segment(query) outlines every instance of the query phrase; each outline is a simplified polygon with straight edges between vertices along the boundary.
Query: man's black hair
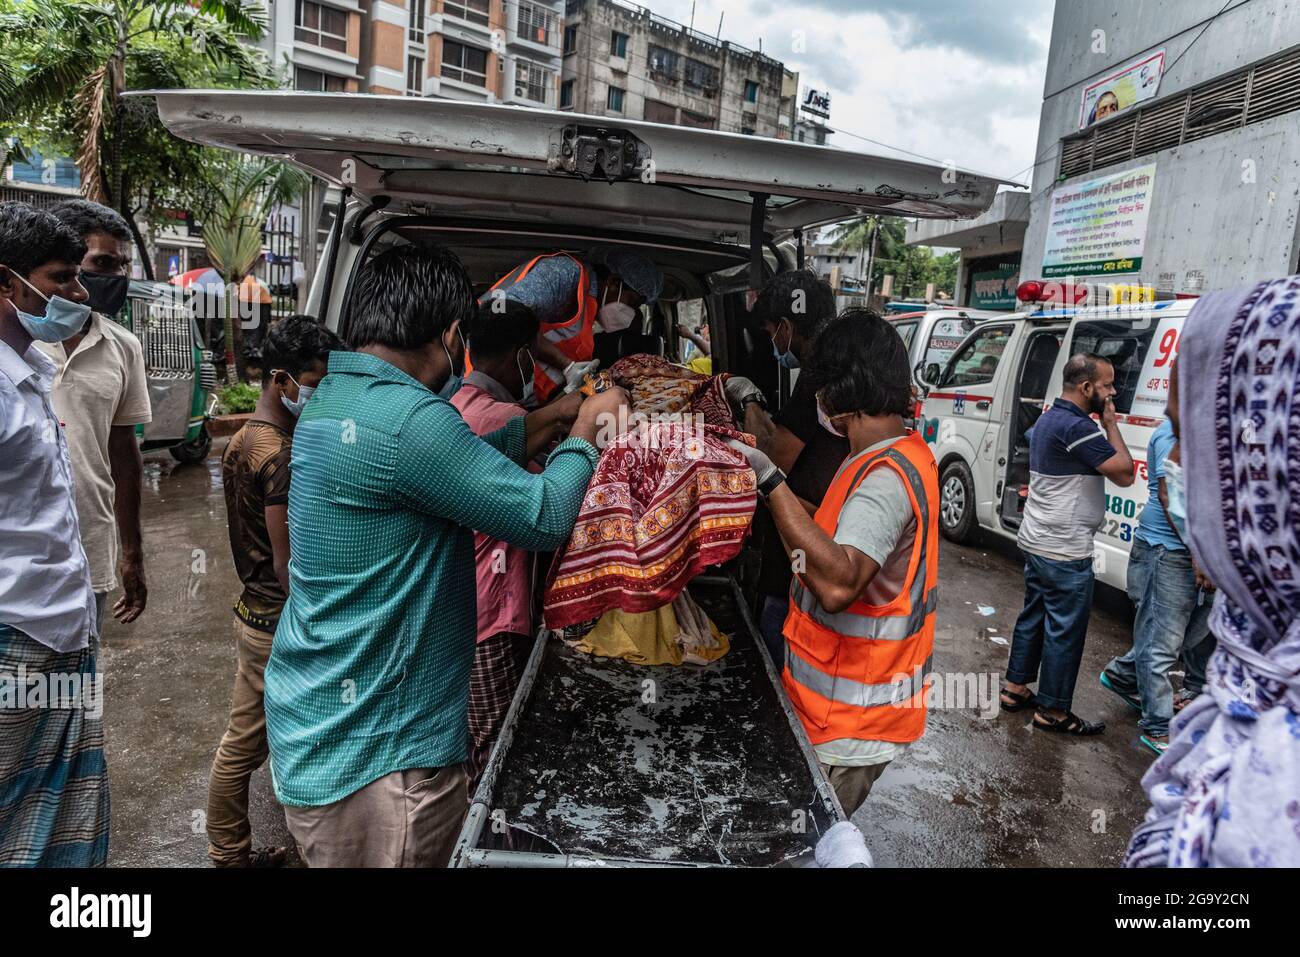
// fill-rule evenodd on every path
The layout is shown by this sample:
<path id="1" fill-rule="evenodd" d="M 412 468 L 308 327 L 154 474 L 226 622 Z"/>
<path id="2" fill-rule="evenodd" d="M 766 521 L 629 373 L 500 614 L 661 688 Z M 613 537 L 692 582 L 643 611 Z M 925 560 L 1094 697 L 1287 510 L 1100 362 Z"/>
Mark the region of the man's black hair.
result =
<path id="1" fill-rule="evenodd" d="M 910 416 L 912 409 L 912 381 L 907 350 L 898 331 L 875 310 L 852 306 L 823 326 L 813 344 L 811 365 L 824 410 L 830 415 L 860 412 L 872 416 L 887 414 Z"/>
<path id="2" fill-rule="evenodd" d="M 360 269 L 350 301 L 351 307 L 347 335 L 349 345 L 355 349 L 370 345 L 380 345 L 399 350 L 416 349 L 428 344 L 447 330 L 454 321 L 466 322 L 474 310 L 474 298 L 470 278 L 460 259 L 445 247 L 408 244 L 389 249 L 369 261 Z"/>
<path id="3" fill-rule="evenodd" d="M 495 299 L 490 292 L 466 325 L 466 336 L 472 356 L 492 358 L 515 353 L 523 346 L 532 344 L 540 328 L 540 322 L 534 311 L 528 306 L 507 298 Z"/>
<path id="4" fill-rule="evenodd" d="M 270 381 L 272 370 L 285 370 L 297 381 L 302 373 L 318 363 L 327 364 L 330 352 L 348 349 L 341 339 L 310 315 L 295 314 L 276 321 L 268 327 L 262 345 L 262 380 L 264 385 Z"/>
<path id="5" fill-rule="evenodd" d="M 757 320 L 775 324 L 788 319 L 796 330 L 806 339 L 811 339 L 820 327 L 835 315 L 835 295 L 829 284 L 807 269 L 780 272 L 764 284 L 752 313 Z"/>
<path id="6" fill-rule="evenodd" d="M 71 229 L 83 239 L 96 232 L 103 232 L 120 241 L 131 242 L 133 238 L 127 222 L 118 212 L 106 206 L 82 198 L 70 198 L 56 203 L 48 207 L 48 211 Z"/>
<path id="7" fill-rule="evenodd" d="M 50 213 L 22 202 L 0 202 L 0 265 L 6 266 L 26 279 L 36 269 L 52 262 L 64 262 L 79 265 L 86 252 L 86 243 L 72 230 Z"/>
<path id="8" fill-rule="evenodd" d="M 1098 363 L 1111 364 L 1110 360 L 1102 356 L 1092 353 L 1079 353 L 1070 357 L 1064 367 L 1063 372 L 1063 386 L 1067 389 L 1075 389 L 1087 382 L 1096 382 L 1098 378 Z"/>

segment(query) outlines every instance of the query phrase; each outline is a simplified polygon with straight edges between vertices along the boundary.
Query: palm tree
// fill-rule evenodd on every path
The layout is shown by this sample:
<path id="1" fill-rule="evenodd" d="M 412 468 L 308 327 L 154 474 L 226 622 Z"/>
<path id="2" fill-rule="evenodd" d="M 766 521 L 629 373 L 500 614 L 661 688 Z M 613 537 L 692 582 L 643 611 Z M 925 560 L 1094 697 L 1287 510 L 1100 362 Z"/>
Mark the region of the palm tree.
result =
<path id="1" fill-rule="evenodd" d="M 868 295 L 872 287 L 870 262 L 867 253 L 869 246 L 873 253 L 879 234 L 881 216 L 866 216 L 835 225 L 830 236 L 833 248 L 838 252 L 856 251 L 858 255 L 858 276 L 866 283 Z"/>
<path id="2" fill-rule="evenodd" d="M 906 222 L 898 217 L 871 215 L 841 223 L 834 228 L 830 236 L 833 247 L 839 252 L 857 252 L 859 257 L 859 273 L 867 288 L 868 294 L 873 289 L 879 277 L 890 271 L 889 264 L 899 259 L 902 252 L 906 248 L 905 239 Z"/>
<path id="3" fill-rule="evenodd" d="M 213 151 L 206 161 L 202 177 L 188 192 L 189 206 L 202 223 L 204 244 L 210 261 L 225 281 L 226 301 L 223 318 L 225 338 L 224 370 L 227 382 L 233 383 L 244 374 L 236 358 L 240 353 L 235 338 L 239 326 L 233 321 L 239 305 L 239 286 L 254 268 L 263 246 L 263 231 L 272 212 L 276 207 L 289 204 L 303 194 L 309 183 L 309 176 L 274 159 Z"/>
<path id="4" fill-rule="evenodd" d="M 151 199 L 192 172 L 197 164 L 197 148 L 165 137 L 151 104 L 122 99 L 128 89 L 174 88 L 194 85 L 256 87 L 271 85 L 275 77 L 263 54 L 245 41 L 258 39 L 265 33 L 265 14 L 257 0 L 0 0 L 0 63 L 0 95 L 6 107 L 0 133 L 74 155 L 81 174 L 82 192 L 87 198 L 113 206 L 131 223 L 146 271 L 151 271 L 146 247 L 133 221 L 143 195 Z"/>

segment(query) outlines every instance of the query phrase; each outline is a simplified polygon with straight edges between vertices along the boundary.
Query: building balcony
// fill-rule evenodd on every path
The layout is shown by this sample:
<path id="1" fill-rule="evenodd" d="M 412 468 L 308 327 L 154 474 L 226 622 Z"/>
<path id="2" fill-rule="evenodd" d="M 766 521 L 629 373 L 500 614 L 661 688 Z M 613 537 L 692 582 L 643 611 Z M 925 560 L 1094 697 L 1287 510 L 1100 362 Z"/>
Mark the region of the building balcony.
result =
<path id="1" fill-rule="evenodd" d="M 549 6 L 524 0 L 508 5 L 506 13 L 506 32 L 505 39 L 507 46 L 515 46 L 532 54 L 557 59 L 562 56 L 563 27 L 561 18 L 557 10 Z"/>

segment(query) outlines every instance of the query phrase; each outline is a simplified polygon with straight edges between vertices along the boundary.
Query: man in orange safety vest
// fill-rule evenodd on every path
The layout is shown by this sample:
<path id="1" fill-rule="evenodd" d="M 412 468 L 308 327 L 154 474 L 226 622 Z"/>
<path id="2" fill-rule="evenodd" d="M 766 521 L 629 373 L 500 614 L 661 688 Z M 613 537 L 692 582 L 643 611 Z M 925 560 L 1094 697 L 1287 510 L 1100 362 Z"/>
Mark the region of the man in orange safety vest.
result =
<path id="1" fill-rule="evenodd" d="M 861 805 L 884 768 L 924 732 L 937 599 L 939 493 L 935 458 L 921 435 L 903 427 L 912 410 L 912 384 L 906 348 L 896 330 L 872 309 L 849 309 L 822 328 L 812 346 L 819 420 L 826 430 L 847 437 L 850 450 L 820 503 L 805 503 L 787 488 L 783 474 L 764 454 L 737 441 L 732 445 L 750 461 L 795 572 L 783 632 L 787 646 L 782 681 L 842 808 L 850 816 Z"/>

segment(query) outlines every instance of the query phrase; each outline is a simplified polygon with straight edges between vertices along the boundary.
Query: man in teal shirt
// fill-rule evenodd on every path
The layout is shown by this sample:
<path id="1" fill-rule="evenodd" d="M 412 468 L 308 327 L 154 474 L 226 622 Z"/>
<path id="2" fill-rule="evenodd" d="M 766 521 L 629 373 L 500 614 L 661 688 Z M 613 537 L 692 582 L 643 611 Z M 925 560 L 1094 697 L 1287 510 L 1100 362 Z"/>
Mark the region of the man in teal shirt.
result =
<path id="1" fill-rule="evenodd" d="M 585 400 L 575 394 L 479 438 L 439 393 L 464 361 L 460 325 L 474 306 L 471 282 L 460 261 L 449 250 L 411 246 L 389 249 L 366 264 L 357 276 L 346 337 L 354 352 L 332 354 L 326 375 L 301 414 L 294 439 L 289 500 L 290 586 L 265 675 L 265 697 L 273 781 L 293 834 L 312 866 L 444 866 L 465 812 L 468 685 L 476 638 L 474 530 L 529 550 L 555 550 L 570 534 L 597 459 L 596 432 L 628 399 L 619 389 Z M 571 423 L 570 435 L 552 451 L 542 474 L 531 474 L 521 465 L 546 448 Z"/>

